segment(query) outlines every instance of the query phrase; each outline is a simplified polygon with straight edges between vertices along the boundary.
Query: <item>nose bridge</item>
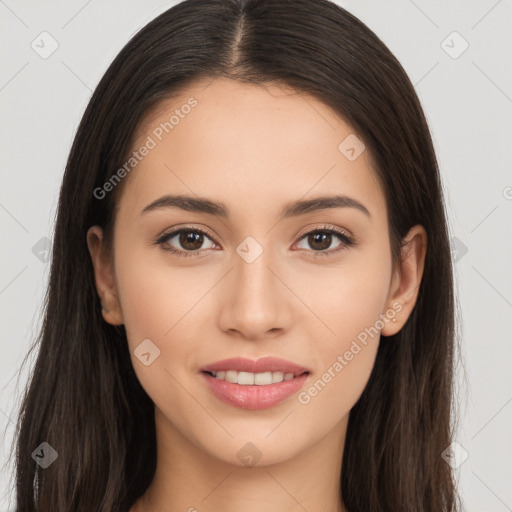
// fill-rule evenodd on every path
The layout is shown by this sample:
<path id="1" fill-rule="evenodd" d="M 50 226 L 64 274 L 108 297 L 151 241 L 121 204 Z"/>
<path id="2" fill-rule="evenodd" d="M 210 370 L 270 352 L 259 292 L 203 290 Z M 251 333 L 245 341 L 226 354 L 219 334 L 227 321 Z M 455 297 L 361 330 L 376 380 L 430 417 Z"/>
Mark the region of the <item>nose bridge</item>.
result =
<path id="1" fill-rule="evenodd" d="M 238 261 L 235 257 L 235 277 L 237 280 L 237 293 L 250 301 L 255 300 L 259 302 L 265 299 L 269 299 L 268 295 L 275 286 L 276 283 L 272 282 L 273 275 L 268 268 L 272 268 L 272 264 L 270 254 L 270 250 L 262 251 L 259 255 L 254 256 L 256 250 L 253 246 L 242 256 L 238 255 Z M 238 248 L 237 253 L 243 249 Z M 249 259 L 245 259 L 246 255 Z"/>
<path id="2" fill-rule="evenodd" d="M 222 328 L 226 330 L 236 330 L 242 333 L 246 338 L 257 338 L 272 330 L 287 328 L 287 323 L 289 318 L 287 301 L 283 294 L 285 290 L 281 282 L 274 274 L 276 265 L 275 252 L 269 247 L 265 247 L 253 237 L 248 236 L 236 247 L 236 252 L 233 256 L 233 270 L 229 282 L 229 289 L 225 291 L 224 310 L 221 315 L 222 319 Z"/>
<path id="3" fill-rule="evenodd" d="M 255 315 L 269 308 L 273 296 L 279 293 L 276 289 L 275 277 L 270 271 L 268 267 L 272 268 L 273 264 L 272 252 L 267 241 L 267 247 L 263 247 L 263 241 L 259 242 L 252 236 L 247 236 L 239 245 L 236 249 L 238 258 L 234 258 L 236 286 L 236 293 L 239 299 L 243 299 L 242 303 L 249 310 L 252 308 Z"/>

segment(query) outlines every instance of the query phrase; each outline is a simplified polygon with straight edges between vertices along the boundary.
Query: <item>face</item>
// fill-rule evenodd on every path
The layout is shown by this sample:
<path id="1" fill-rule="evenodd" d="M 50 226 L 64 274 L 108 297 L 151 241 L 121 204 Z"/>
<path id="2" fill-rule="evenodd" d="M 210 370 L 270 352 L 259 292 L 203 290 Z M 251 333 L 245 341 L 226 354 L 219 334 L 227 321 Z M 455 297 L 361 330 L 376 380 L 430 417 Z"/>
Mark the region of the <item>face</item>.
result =
<path id="1" fill-rule="evenodd" d="M 111 309 L 105 320 L 125 324 L 132 361 L 138 379 L 156 406 L 158 428 L 165 429 L 216 459 L 242 466 L 245 456 L 261 453 L 261 465 L 284 461 L 310 448 L 330 433 L 342 430 L 372 371 L 381 331 L 390 334 L 402 324 L 396 298 L 385 199 L 370 160 L 353 129 L 324 104 L 310 96 L 275 86 L 248 85 L 225 79 L 197 84 L 151 112 L 140 126 L 133 147 L 141 157 L 125 179 L 116 214 L 111 295 L 97 273 L 98 288 Z M 310 202 L 335 195 L 346 198 L 335 203 Z M 309 207 L 290 208 L 296 201 L 308 202 Z M 189 196 L 181 204 L 168 196 Z M 199 200 L 209 201 L 200 211 Z"/>

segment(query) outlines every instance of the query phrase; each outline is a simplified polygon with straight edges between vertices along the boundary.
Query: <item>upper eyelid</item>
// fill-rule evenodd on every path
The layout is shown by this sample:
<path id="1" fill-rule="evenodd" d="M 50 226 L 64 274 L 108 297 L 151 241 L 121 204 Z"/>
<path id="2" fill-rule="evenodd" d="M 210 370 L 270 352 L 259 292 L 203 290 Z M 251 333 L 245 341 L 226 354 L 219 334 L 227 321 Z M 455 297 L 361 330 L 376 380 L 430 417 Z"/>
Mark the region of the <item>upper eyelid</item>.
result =
<path id="1" fill-rule="evenodd" d="M 210 238 L 217 244 L 216 238 L 210 231 L 205 228 L 193 226 L 184 226 L 180 227 L 169 229 L 171 230 L 165 232 L 157 237 L 156 241 L 158 242 L 165 239 L 175 236 L 183 231 L 197 231 L 202 233 L 206 235 Z"/>
<path id="2" fill-rule="evenodd" d="M 325 223 L 321 226 L 315 227 L 305 228 L 305 230 L 300 232 L 300 234 L 296 237 L 302 238 L 306 235 L 312 232 L 323 231 L 332 231 L 336 234 L 342 234 L 349 238 L 354 238 L 351 232 L 345 228 L 339 227 L 340 226 L 330 225 Z"/>

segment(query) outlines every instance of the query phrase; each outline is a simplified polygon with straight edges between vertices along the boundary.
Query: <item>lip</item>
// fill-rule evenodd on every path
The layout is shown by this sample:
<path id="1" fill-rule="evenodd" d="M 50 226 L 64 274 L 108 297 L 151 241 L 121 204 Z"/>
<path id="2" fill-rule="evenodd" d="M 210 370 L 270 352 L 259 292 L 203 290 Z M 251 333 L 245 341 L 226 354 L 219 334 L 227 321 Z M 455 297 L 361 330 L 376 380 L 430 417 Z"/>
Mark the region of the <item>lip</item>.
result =
<path id="1" fill-rule="evenodd" d="M 311 371 L 307 368 L 283 359 L 274 357 L 265 357 L 255 360 L 237 357 L 219 361 L 201 368 L 201 371 L 207 371 L 211 372 L 233 370 L 254 373 L 261 373 L 270 371 L 274 372 L 281 371 L 284 373 L 292 373 L 296 375 Z"/>
<path id="2" fill-rule="evenodd" d="M 270 408 L 282 402 L 299 391 L 308 379 L 311 372 L 306 368 L 281 358 L 265 357 L 257 360 L 253 360 L 242 358 L 232 358 L 216 362 L 201 369 L 200 373 L 210 391 L 221 401 L 232 406 L 242 409 L 258 410 Z M 293 373 L 295 377 L 289 380 L 267 385 L 242 385 L 228 382 L 214 377 L 207 372 L 225 371 L 230 370 L 258 373 L 280 371 L 284 373 Z"/>

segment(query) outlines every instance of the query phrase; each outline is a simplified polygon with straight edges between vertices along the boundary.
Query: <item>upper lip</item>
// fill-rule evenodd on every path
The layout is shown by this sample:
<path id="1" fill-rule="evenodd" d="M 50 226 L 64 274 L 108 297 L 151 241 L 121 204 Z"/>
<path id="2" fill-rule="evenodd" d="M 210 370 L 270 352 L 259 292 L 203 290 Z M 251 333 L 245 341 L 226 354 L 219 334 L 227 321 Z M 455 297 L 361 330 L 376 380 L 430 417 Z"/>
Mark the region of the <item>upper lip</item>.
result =
<path id="1" fill-rule="evenodd" d="M 215 362 L 201 368 L 201 371 L 208 372 L 212 372 L 232 370 L 253 373 L 275 372 L 292 373 L 296 376 L 309 371 L 307 368 L 283 359 L 274 357 L 263 357 L 256 360 L 247 359 L 247 358 L 236 357 Z"/>

